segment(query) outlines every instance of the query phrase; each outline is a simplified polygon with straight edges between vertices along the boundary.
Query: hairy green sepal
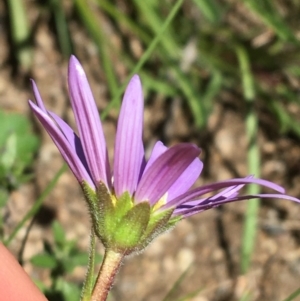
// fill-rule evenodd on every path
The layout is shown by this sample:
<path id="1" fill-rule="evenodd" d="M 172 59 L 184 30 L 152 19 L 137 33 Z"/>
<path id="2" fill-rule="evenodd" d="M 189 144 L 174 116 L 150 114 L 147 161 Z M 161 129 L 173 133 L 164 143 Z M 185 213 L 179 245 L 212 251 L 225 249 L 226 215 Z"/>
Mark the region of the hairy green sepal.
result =
<path id="1" fill-rule="evenodd" d="M 119 251 L 123 251 L 125 253 L 130 253 L 135 250 L 148 225 L 150 217 L 150 206 L 148 202 L 143 202 L 136 205 L 130 210 L 126 213 L 116 227 L 113 239 L 115 246 Z"/>
<path id="2" fill-rule="evenodd" d="M 146 230 L 141 238 L 139 245 L 138 247 L 137 245 L 137 249 L 140 250 L 144 249 L 152 240 L 160 234 L 166 231 L 170 228 L 168 224 L 169 219 L 170 219 L 173 212 L 173 209 L 165 211 L 164 211 L 160 213 L 153 212 L 150 217 L 150 219 Z"/>
<path id="3" fill-rule="evenodd" d="M 173 227 L 181 218 L 172 218 L 173 209 L 168 210 L 158 213 L 152 210 L 149 202 L 134 203 L 128 192 L 126 192 L 117 199 L 111 195 L 104 184 L 100 183 L 96 192 L 89 187 L 87 183 L 82 184 L 85 197 L 90 210 L 90 214 L 92 219 L 94 231 L 97 237 L 101 240 L 105 247 L 124 254 L 129 254 L 135 251 L 139 251 L 143 249 L 158 235 Z"/>

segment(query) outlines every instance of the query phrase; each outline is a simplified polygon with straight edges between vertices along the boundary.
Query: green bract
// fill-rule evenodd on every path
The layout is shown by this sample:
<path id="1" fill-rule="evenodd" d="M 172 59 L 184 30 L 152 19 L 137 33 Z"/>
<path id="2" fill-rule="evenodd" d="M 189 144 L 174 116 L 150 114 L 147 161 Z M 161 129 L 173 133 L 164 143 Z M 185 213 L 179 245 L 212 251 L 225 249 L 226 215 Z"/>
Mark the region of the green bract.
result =
<path id="1" fill-rule="evenodd" d="M 178 222 L 180 218 L 171 218 L 173 210 L 168 210 L 158 213 L 153 209 L 147 201 L 136 204 L 127 191 L 117 199 L 115 195 L 109 193 L 105 185 L 100 183 L 95 193 L 85 181 L 82 185 L 85 197 L 89 207 L 94 230 L 97 237 L 101 240 L 105 247 L 120 253 L 128 255 L 136 251 L 140 251 L 146 247 L 155 237 L 170 228 Z"/>

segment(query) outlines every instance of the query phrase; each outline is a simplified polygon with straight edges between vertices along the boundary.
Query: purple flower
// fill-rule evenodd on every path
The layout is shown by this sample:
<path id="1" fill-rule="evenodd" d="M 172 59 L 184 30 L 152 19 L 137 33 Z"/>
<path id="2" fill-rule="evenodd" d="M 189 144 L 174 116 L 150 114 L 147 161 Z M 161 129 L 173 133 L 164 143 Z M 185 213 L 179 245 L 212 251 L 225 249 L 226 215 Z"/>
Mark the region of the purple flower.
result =
<path id="1" fill-rule="evenodd" d="M 137 75 L 133 76 L 128 85 L 122 103 L 116 134 L 113 173 L 110 169 L 106 144 L 97 108 L 89 85 L 84 70 L 76 58 L 72 56 L 70 60 L 68 81 L 70 98 L 77 126 L 78 135 L 59 117 L 54 113 L 46 109 L 36 86 L 32 81 L 36 104 L 29 100 L 29 105 L 51 137 L 80 184 L 87 184 L 95 193 L 101 182 L 105 185 L 109 194 L 117 200 L 127 191 L 134 204 L 148 202 L 152 209 L 152 213 L 160 213 L 172 209 L 172 218 L 186 217 L 211 208 L 230 202 L 255 198 L 280 198 L 300 202 L 296 198 L 286 195 L 283 188 L 271 182 L 250 176 L 211 184 L 193 189 L 191 188 L 201 173 L 204 164 L 199 160 L 200 149 L 191 143 L 182 143 L 169 148 L 165 147 L 162 142 L 157 142 L 148 161 L 145 158 L 142 136 L 143 132 L 143 98 L 141 82 Z M 277 192 L 272 194 L 240 195 L 240 191 L 246 184 L 257 184 L 271 189 Z"/>

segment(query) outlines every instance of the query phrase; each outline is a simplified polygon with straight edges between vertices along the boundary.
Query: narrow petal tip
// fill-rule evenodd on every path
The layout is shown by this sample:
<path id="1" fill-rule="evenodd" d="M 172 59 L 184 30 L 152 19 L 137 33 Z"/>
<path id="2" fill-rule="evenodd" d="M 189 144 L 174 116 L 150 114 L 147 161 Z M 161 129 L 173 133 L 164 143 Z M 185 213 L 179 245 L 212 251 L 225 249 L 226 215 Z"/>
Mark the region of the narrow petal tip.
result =
<path id="1" fill-rule="evenodd" d="M 134 74 L 131 78 L 129 82 L 130 84 L 132 82 L 134 84 L 140 84 L 141 86 L 141 81 L 139 75 L 138 74 Z"/>
<path id="2" fill-rule="evenodd" d="M 76 72 L 78 76 L 86 76 L 84 70 L 82 66 L 78 60 L 73 54 L 70 58 L 69 63 L 69 75 L 73 73 L 74 72 Z"/>
<path id="3" fill-rule="evenodd" d="M 136 73 L 130 80 L 127 87 L 124 95 L 123 102 L 131 100 L 134 101 L 134 100 L 139 101 L 143 103 L 143 97 L 142 86 L 140 78 Z M 143 106 L 142 107 L 143 109 Z"/>
<path id="4" fill-rule="evenodd" d="M 32 79 L 30 79 L 32 86 L 33 91 L 36 102 L 38 107 L 42 109 L 42 111 L 46 113 L 47 111 L 44 104 L 41 96 L 38 89 L 36 84 L 34 80 Z"/>
<path id="5" fill-rule="evenodd" d="M 30 98 L 28 101 L 28 103 L 31 109 L 34 109 L 36 105 Z"/>

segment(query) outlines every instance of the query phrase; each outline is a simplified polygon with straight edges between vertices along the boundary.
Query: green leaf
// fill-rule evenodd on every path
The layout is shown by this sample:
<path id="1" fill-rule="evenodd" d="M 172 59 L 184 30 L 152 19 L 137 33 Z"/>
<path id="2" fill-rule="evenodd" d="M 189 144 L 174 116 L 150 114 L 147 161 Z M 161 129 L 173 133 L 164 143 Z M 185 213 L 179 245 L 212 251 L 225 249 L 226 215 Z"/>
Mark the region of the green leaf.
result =
<path id="1" fill-rule="evenodd" d="M 87 265 L 88 261 L 88 254 L 85 252 L 78 252 L 77 254 L 73 255 L 72 256 L 72 257 L 68 259 L 73 262 L 75 266 L 83 266 Z"/>
<path id="2" fill-rule="evenodd" d="M 27 181 L 28 177 L 24 175 L 24 170 L 32 164 L 34 155 L 38 148 L 39 142 L 36 136 L 32 134 L 30 122 L 26 116 L 13 113 L 6 113 L 0 110 L 0 154 L 1 152 L 0 161 L 0 180 L 5 187 L 14 187 L 23 181 Z"/>
<path id="3" fill-rule="evenodd" d="M 11 170 L 16 159 L 17 147 L 17 138 L 15 133 L 11 133 L 7 138 L 6 142 L 2 151 L 1 159 L 0 160 L 1 164 L 4 168 L 7 171 Z"/>
<path id="4" fill-rule="evenodd" d="M 56 282 L 55 290 L 63 295 L 63 300 L 66 301 L 76 301 L 80 299 L 80 290 L 78 286 L 61 278 L 59 278 Z"/>
<path id="5" fill-rule="evenodd" d="M 54 269 L 57 265 L 57 261 L 55 257 L 53 255 L 47 254 L 43 253 L 45 254 L 40 254 L 33 256 L 30 260 L 32 264 L 38 267 L 45 268 Z"/>
<path id="6" fill-rule="evenodd" d="M 63 264 L 67 273 L 71 273 L 77 266 L 86 266 L 88 263 L 88 255 L 86 252 L 82 252 L 72 256 L 73 257 L 67 258 L 66 257 L 63 261 Z"/>
<path id="7" fill-rule="evenodd" d="M 54 237 L 55 243 L 59 246 L 63 246 L 65 244 L 66 240 L 65 232 L 61 225 L 60 225 L 58 221 L 54 221 L 52 224 L 52 229 Z"/>

